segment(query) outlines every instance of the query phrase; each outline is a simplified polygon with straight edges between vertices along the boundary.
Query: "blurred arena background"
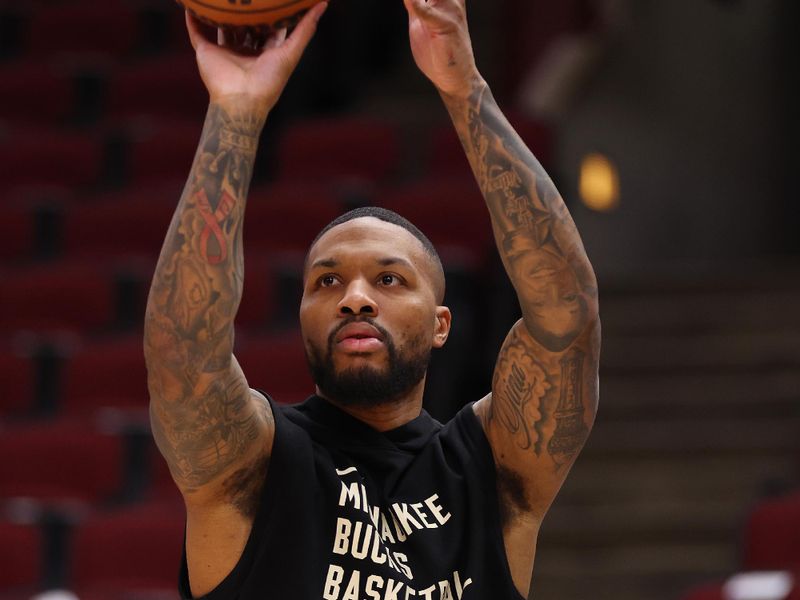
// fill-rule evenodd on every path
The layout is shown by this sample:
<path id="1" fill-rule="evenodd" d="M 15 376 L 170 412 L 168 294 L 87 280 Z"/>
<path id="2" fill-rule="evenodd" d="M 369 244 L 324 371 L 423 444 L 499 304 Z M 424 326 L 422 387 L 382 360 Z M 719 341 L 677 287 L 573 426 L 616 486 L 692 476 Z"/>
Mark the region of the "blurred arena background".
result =
<path id="1" fill-rule="evenodd" d="M 737 573 L 764 570 L 800 571 L 800 225 L 797 214 L 798 140 L 798 3 L 787 0 L 493 0 L 469 4 L 478 64 L 523 137 L 554 176 L 573 213 L 599 276 L 604 333 L 600 413 L 593 435 L 544 524 L 531 597 L 542 600 L 777 600 L 790 594 L 788 579 L 775 580 L 752 596 L 728 579 Z M 0 600 L 28 599 L 47 590 L 69 590 L 82 600 L 173 600 L 183 529 L 181 503 L 149 435 L 141 331 L 145 295 L 160 246 L 192 159 L 207 104 L 177 6 L 168 0 L 1 0 L 0 16 Z M 488 218 L 439 98 L 412 64 L 401 0 L 334 0 L 314 43 L 266 127 L 248 210 L 245 296 L 238 319 L 237 354 L 251 383 L 284 402 L 300 401 L 312 390 L 296 328 L 302 254 L 318 229 L 346 208 L 372 203 L 396 209 L 420 226 L 441 249 L 449 276 L 448 301 L 455 313 L 454 339 L 434 360 L 426 402 L 428 410 L 442 421 L 489 389 L 493 358 L 518 309 L 493 250 Z"/>

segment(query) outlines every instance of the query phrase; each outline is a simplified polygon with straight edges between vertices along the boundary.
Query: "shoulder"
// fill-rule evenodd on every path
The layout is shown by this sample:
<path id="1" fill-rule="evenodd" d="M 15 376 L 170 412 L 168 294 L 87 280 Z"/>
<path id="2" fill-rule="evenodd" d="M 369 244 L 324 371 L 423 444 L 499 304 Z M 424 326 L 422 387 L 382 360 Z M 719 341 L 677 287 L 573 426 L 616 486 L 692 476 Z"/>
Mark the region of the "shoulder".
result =
<path id="1" fill-rule="evenodd" d="M 480 408 L 480 402 L 474 402 L 466 405 L 449 421 L 442 427 L 437 436 L 444 450 L 459 457 L 465 464 L 469 468 L 486 480 L 493 481 L 496 475 L 492 449 L 481 422 L 479 414 Z"/>

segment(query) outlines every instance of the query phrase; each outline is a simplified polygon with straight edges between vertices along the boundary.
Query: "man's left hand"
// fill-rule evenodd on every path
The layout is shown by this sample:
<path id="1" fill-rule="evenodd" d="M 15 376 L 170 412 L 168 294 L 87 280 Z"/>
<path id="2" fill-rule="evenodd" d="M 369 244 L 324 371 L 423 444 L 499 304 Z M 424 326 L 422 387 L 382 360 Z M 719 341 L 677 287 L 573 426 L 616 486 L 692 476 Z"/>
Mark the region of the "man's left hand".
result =
<path id="1" fill-rule="evenodd" d="M 412 53 L 419 68 L 432 82 L 443 95 L 465 99 L 482 79 L 476 66 L 467 21 L 465 0 L 403 0 L 409 15 L 409 28 Z"/>

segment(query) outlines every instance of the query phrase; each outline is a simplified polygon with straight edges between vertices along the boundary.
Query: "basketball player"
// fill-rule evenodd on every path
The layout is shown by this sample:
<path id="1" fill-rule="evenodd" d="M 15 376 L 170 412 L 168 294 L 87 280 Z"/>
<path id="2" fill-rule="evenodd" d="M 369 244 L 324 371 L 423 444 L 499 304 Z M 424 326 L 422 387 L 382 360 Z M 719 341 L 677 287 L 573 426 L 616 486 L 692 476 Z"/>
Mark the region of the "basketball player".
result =
<path id="1" fill-rule="evenodd" d="M 431 349 L 445 346 L 452 316 L 443 303 L 445 282 L 437 251 L 417 228 L 395 213 L 370 208 L 346 214 L 324 229 L 308 251 L 299 321 L 317 392 L 300 406 L 286 407 L 250 387 L 233 354 L 234 322 L 243 287 L 242 228 L 258 136 L 324 11 L 323 3 L 310 10 L 292 33 L 273 36 L 259 56 L 240 56 L 203 38 L 191 18 L 188 25 L 201 76 L 210 94 L 210 105 L 195 162 L 163 247 L 148 302 L 145 337 L 154 436 L 183 495 L 187 511 L 185 554 L 180 585 L 185 598 L 371 600 L 520 599 L 530 592 L 537 537 L 542 520 L 587 437 L 595 416 L 600 329 L 595 278 L 574 224 L 553 183 L 502 114 L 474 63 L 463 0 L 407 0 L 411 45 L 417 65 L 434 84 L 452 118 L 485 199 L 501 258 L 518 295 L 523 318 L 513 326 L 498 355 L 491 393 L 467 405 L 445 426 L 435 421 L 420 407 Z"/>

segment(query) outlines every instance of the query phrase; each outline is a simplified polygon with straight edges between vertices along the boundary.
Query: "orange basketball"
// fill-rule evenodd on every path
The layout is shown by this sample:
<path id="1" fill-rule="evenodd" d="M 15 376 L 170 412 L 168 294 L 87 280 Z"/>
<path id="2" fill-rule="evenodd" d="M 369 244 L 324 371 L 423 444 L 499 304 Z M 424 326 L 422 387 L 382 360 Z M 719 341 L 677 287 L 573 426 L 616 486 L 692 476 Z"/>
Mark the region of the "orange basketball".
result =
<path id="1" fill-rule="evenodd" d="M 321 0 L 176 0 L 202 21 L 216 26 L 239 27 L 248 27 L 269 26 L 275 28 L 290 27 L 310 8 Z"/>

